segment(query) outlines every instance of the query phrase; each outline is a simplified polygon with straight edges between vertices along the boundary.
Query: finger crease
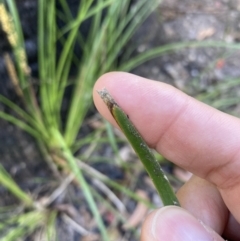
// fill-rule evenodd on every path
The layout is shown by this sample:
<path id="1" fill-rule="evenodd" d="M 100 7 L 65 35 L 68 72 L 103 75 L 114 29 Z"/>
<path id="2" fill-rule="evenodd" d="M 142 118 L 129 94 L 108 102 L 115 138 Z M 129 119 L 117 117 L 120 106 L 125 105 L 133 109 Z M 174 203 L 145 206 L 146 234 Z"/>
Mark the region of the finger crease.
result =
<path id="1" fill-rule="evenodd" d="M 184 115 L 188 108 L 189 104 L 189 100 L 187 97 L 186 100 L 182 106 L 176 114 L 175 118 L 173 118 L 173 119 L 166 128 L 157 139 L 156 143 L 152 146 L 154 146 L 154 148 L 158 148 L 158 147 L 160 148 L 159 144 L 160 145 L 162 141 L 162 140 L 164 137 L 173 126 L 174 125 L 176 124 L 182 115 Z"/>

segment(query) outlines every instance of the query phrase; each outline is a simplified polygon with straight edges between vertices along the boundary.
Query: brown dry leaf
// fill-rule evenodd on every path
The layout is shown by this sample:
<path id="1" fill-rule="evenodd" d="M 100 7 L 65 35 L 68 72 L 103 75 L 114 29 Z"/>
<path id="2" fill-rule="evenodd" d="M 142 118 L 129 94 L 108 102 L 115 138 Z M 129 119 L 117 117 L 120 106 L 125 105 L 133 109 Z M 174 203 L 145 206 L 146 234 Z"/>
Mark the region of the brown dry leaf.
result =
<path id="1" fill-rule="evenodd" d="M 127 230 L 130 229 L 135 228 L 143 221 L 146 216 L 148 212 L 148 207 L 144 204 L 140 202 L 139 202 L 136 207 L 134 211 L 125 224 L 123 225 L 123 229 Z M 146 192 L 142 190 L 137 190 L 136 194 L 138 195 L 142 198 L 148 201 L 149 201 L 149 198 Z"/>
<path id="2" fill-rule="evenodd" d="M 19 97 L 23 97 L 23 93 L 21 88 L 20 86 L 20 82 L 18 77 L 17 74 L 14 64 L 8 53 L 7 53 L 3 55 L 5 56 L 4 57 L 6 64 L 7 70 L 11 81 L 15 90 L 15 91 Z"/>
<path id="3" fill-rule="evenodd" d="M 209 27 L 209 28 L 199 31 L 197 38 L 197 40 L 203 40 L 207 38 L 212 36 L 216 31 L 213 27 Z"/>

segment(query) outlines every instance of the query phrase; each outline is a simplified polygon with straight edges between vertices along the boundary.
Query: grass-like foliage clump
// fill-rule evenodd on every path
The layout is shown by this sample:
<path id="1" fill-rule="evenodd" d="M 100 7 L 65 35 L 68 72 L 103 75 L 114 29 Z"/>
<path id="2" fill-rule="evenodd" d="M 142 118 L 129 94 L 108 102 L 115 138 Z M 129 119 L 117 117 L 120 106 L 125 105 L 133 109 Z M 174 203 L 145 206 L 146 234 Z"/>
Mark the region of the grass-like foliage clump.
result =
<path id="1" fill-rule="evenodd" d="M 240 49 L 238 44 L 229 45 L 223 42 L 215 42 L 173 43 L 153 49 L 132 57 L 134 50 L 127 45 L 136 30 L 158 5 L 159 0 L 140 0 L 136 1 L 124 0 L 80 0 L 74 15 L 72 12 L 67 0 L 38 0 L 38 16 L 37 27 L 38 49 L 38 75 L 37 80 L 33 78 L 26 52 L 24 36 L 15 0 L 0 0 L 0 25 L 5 34 L 12 49 L 12 55 L 5 54 L 4 58 L 11 82 L 18 97 L 21 107 L 0 94 L 0 102 L 12 110 L 10 114 L 0 110 L 0 117 L 9 122 L 19 127 L 35 138 L 49 165 L 55 173 L 62 178 L 58 188 L 44 202 L 36 199 L 31 194 L 24 192 L 5 169 L 0 164 L 0 184 L 19 199 L 22 204 L 21 208 L 14 209 L 0 208 L 0 240 L 11 241 L 24 238 L 37 230 L 41 230 L 42 240 L 57 240 L 57 235 L 55 227 L 58 212 L 50 208 L 52 203 L 72 181 L 80 187 L 101 233 L 101 240 L 109 241 L 109 235 L 99 212 L 96 200 L 104 200 L 85 179 L 85 175 L 98 180 L 111 194 L 112 201 L 118 204 L 118 217 L 122 219 L 121 213 L 124 209 L 116 196 L 108 187 L 118 190 L 132 198 L 151 206 L 148 202 L 118 183 L 110 179 L 87 164 L 78 159 L 74 155 L 82 146 L 91 143 L 93 139 L 107 141 L 99 137 L 103 131 L 100 129 L 83 139 L 78 139 L 84 119 L 92 104 L 92 88 L 97 78 L 107 72 L 114 70 L 128 71 L 148 60 L 166 53 L 188 47 L 215 47 Z M 200 93 L 197 98 L 221 109 L 239 102 L 239 98 L 227 98 L 223 101 L 212 102 L 215 97 L 239 84 L 239 80 L 230 80 L 227 85 L 223 83 L 205 93 Z M 118 155 L 116 141 L 109 124 L 106 125 L 107 140 L 113 148 L 114 152 Z M 66 95 L 66 90 L 70 85 L 72 89 L 70 96 L 64 119 L 62 118 L 64 99 Z M 87 21 L 89 25 L 88 33 L 83 35 L 80 30 Z M 82 235 L 89 235 L 88 231 L 73 223 Z M 116 208 L 107 203 L 111 210 L 116 212 Z M 77 70 L 73 77 L 71 74 L 73 69 Z M 75 52 L 81 52 L 80 56 Z"/>
<path id="2" fill-rule="evenodd" d="M 158 5 L 156 0 L 140 0 L 133 4 L 128 0 L 117 1 L 113 0 L 80 0 L 76 16 L 73 16 L 67 1 L 63 0 L 57 1 L 63 10 L 59 11 L 56 7 L 56 1 L 38 0 L 38 9 L 38 89 L 34 88 L 26 52 L 24 38 L 21 24 L 15 0 L 0 0 L 0 20 L 1 26 L 6 35 L 13 52 L 13 59 L 6 53 L 5 60 L 10 78 L 19 97 L 24 105 L 24 110 L 5 97 L 0 95 L 0 101 L 14 111 L 16 115 L 10 115 L 0 110 L 0 117 L 20 127 L 35 138 L 48 158 L 57 169 L 59 164 L 58 160 L 61 159 L 61 165 L 69 174 L 73 173 L 76 181 L 80 184 L 83 192 L 100 230 L 103 240 L 109 240 L 106 230 L 89 186 L 85 179 L 72 151 L 79 147 L 77 137 L 87 112 L 92 103 L 91 91 L 94 83 L 101 74 L 109 71 L 118 69 L 127 70 L 126 65 L 129 60 L 127 58 L 128 50 L 125 57 L 122 51 L 138 27 Z M 4 233 L 4 240 L 13 240 L 17 237 L 23 237 L 41 225 L 48 223 L 45 219 L 50 220 L 56 218 L 55 212 L 46 215 L 46 205 L 39 208 L 39 203 L 28 194 L 22 191 L 2 166 L 0 172 L 0 182 L 22 201 L 31 212 L 20 214 L 0 226 L 0 233 Z M 67 115 L 63 122 L 61 116 L 62 104 L 66 88 L 71 84 L 73 89 Z M 80 29 L 82 24 L 87 21 L 91 22 L 87 36 L 82 35 Z M 78 68 L 78 73 L 69 80 L 71 68 Z M 79 48 L 82 52 L 81 56 L 76 56 L 75 50 Z M 57 23 L 59 19 L 64 23 L 60 28 Z M 117 184 L 111 184 L 120 188 Z M 46 238 L 48 233 L 46 229 Z"/>

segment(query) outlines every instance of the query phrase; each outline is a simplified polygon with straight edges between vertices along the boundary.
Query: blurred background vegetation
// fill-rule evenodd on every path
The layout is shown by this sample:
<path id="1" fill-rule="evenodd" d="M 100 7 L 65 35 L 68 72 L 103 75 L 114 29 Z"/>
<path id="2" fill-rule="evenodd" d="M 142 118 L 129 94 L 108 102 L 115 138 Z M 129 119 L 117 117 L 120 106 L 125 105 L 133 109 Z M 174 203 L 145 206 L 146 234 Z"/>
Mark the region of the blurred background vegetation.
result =
<path id="1" fill-rule="evenodd" d="M 92 88 L 99 75 L 114 70 L 129 71 L 145 77 L 166 82 L 173 85 L 198 99 L 223 111 L 239 116 L 240 71 L 239 67 L 239 32 L 240 5 L 235 1 L 214 0 L 197 3 L 193 0 L 178 1 L 140 0 L 58 0 L 54 1 L 40 0 L 0 0 L 0 115 L 1 119 L 0 124 L 0 234 L 1 240 L 132 240 L 139 240 L 141 222 L 149 210 L 162 205 L 151 182 L 122 134 L 103 121 L 92 105 Z M 160 155 L 155 153 L 157 158 L 164 168 L 176 190 L 192 175 L 171 164 Z"/>

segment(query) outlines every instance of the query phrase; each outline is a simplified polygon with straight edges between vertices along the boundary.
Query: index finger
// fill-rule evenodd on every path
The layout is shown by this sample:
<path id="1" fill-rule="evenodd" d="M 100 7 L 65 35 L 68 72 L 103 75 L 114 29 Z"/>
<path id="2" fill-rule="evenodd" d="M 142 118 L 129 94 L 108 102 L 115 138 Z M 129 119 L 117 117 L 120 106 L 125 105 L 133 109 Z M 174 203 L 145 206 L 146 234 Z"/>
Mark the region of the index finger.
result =
<path id="1" fill-rule="evenodd" d="M 94 88 L 94 101 L 99 111 L 111 122 L 116 125 L 107 108 L 95 91 L 105 88 L 109 91 L 116 101 L 128 115 L 147 143 L 167 158 L 182 167 L 190 171 L 199 177 L 204 178 L 216 185 L 219 189 L 229 209 L 236 214 L 237 221 L 240 221 L 240 204 L 238 195 L 240 178 L 239 143 L 240 143 L 240 123 L 239 119 L 221 112 L 194 99 L 171 86 L 163 83 L 148 80 L 134 75 L 123 73 L 110 73 L 101 77 L 97 82 Z"/>

